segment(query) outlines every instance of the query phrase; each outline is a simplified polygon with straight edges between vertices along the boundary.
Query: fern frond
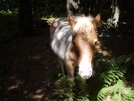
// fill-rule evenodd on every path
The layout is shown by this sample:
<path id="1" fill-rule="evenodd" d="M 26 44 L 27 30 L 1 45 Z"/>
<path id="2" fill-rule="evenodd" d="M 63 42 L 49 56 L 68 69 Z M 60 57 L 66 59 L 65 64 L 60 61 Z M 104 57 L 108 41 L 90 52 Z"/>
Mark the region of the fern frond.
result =
<path id="1" fill-rule="evenodd" d="M 134 101 L 134 90 L 130 89 L 130 87 L 126 87 L 126 86 L 123 81 L 126 75 L 127 69 L 128 66 L 130 65 L 126 60 L 134 57 L 134 53 L 127 56 L 120 57 L 116 59 L 111 61 L 109 60 L 105 57 L 101 55 L 96 56 L 97 59 L 96 60 L 94 64 L 96 71 L 97 72 L 95 76 L 90 78 L 87 83 L 88 84 L 84 84 L 82 80 L 79 76 L 75 78 L 75 84 L 73 88 L 73 90 L 69 91 L 68 81 L 66 77 L 62 77 L 61 73 L 60 75 L 59 73 L 59 79 L 56 83 L 56 88 L 55 90 L 59 96 L 60 97 L 66 101 L 68 101 L 69 100 L 65 98 L 71 97 L 75 99 L 73 100 L 80 101 Z M 134 77 L 130 76 L 128 77 L 132 78 Z M 62 99 L 61 101 L 63 101 Z"/>
<path id="2" fill-rule="evenodd" d="M 134 93 L 134 91 L 130 90 L 130 88 L 127 88 L 123 86 L 125 85 L 122 80 L 118 80 L 116 84 L 113 86 L 102 88 L 98 94 L 97 99 L 97 101 L 109 101 L 107 100 L 112 101 L 123 101 L 121 100 L 125 99 L 125 101 L 128 99 L 131 99 L 129 98 L 133 99 L 133 100 L 130 101 L 133 101 L 134 100 L 134 94 L 133 91 Z"/>

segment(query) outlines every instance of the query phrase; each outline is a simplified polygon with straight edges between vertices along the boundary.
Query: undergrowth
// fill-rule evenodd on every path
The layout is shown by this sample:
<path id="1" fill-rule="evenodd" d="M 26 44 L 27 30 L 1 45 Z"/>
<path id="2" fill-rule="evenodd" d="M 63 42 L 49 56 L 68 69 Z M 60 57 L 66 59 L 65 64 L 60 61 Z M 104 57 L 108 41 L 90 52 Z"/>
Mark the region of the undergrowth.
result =
<path id="1" fill-rule="evenodd" d="M 74 100 L 79 101 L 134 101 L 134 89 L 133 91 L 134 86 L 133 85 L 134 77 L 131 76 L 133 78 L 129 79 L 128 78 L 131 74 L 127 71 L 133 71 L 128 68 L 133 65 L 130 64 L 132 63 L 132 59 L 134 56 L 134 54 L 131 54 L 127 56 L 123 56 L 118 58 L 114 60 L 110 60 L 108 59 L 104 56 L 99 54 L 100 55 L 96 55 L 95 58 L 94 68 L 96 72 L 95 76 L 91 77 L 87 82 L 86 84 L 82 82 L 82 79 L 78 76 L 76 76 L 75 80 L 75 84 L 71 92 L 70 92 L 67 78 L 62 76 L 60 73 L 58 77 L 60 79 L 56 81 L 55 85 L 56 89 L 55 88 L 56 93 L 59 97 L 58 101 L 68 101 L 69 96 L 70 97 L 74 98 Z"/>
<path id="2" fill-rule="evenodd" d="M 17 31 L 17 29 L 18 23 L 17 18 L 18 20 L 16 12 L 6 11 L 0 11 L 0 44 L 7 43 L 11 43 L 15 44 L 16 42 L 16 40 L 14 40 L 14 37 Z"/>

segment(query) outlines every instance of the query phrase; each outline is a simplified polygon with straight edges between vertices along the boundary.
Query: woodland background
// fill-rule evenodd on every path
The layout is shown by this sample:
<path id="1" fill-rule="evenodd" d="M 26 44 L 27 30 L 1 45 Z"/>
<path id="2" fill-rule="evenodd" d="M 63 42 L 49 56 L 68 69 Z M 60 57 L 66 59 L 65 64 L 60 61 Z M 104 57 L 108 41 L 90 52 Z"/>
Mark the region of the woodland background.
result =
<path id="1" fill-rule="evenodd" d="M 133 48 L 134 40 L 134 0 L 1 0 L 0 3 L 0 100 L 3 101 L 64 101 L 63 100 L 67 101 L 68 96 L 70 96 L 66 91 L 67 86 L 66 83 L 67 82 L 66 78 L 63 78 L 60 69 L 56 68 L 56 64 L 57 60 L 55 55 L 52 51 L 49 45 L 49 26 L 54 19 L 60 17 L 66 17 L 68 14 L 74 16 L 82 14 L 95 16 L 100 12 L 102 16 L 102 21 L 100 26 L 98 30 L 99 43 L 96 47 L 96 52 L 94 60 L 94 68 L 96 72 L 95 76 L 91 78 L 87 81 L 87 85 L 80 83 L 79 78 L 80 77 L 76 77 L 76 81 L 78 85 L 75 86 L 73 92 L 73 96 L 76 101 L 134 101 L 134 84 L 133 86 L 134 78 L 134 46 Z"/>

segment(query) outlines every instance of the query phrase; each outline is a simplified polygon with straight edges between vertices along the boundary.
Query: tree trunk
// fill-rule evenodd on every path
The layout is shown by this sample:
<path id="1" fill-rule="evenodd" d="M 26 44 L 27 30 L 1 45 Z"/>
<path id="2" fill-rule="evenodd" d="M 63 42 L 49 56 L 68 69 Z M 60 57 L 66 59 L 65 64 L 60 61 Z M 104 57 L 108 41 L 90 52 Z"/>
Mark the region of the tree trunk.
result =
<path id="1" fill-rule="evenodd" d="M 116 4 L 115 8 L 114 17 L 113 15 L 114 22 L 113 20 L 114 27 L 117 27 L 117 24 L 119 20 L 120 11 L 118 6 Z"/>
<path id="2" fill-rule="evenodd" d="M 80 7 L 79 9 L 80 0 L 67 0 L 66 6 L 67 10 L 67 14 L 72 16 L 75 15 L 80 14 Z"/>
<path id="3" fill-rule="evenodd" d="M 24 36 L 31 35 L 33 30 L 33 26 L 32 13 L 32 9 L 31 0 L 19 0 L 19 5 L 20 3 L 19 8 L 19 32 L 17 36 Z"/>
<path id="4" fill-rule="evenodd" d="M 111 19 L 110 17 L 107 21 L 109 29 L 111 27 L 112 27 L 116 28 L 117 26 L 117 22 L 119 21 L 120 11 L 118 4 L 118 0 L 113 0 L 111 4 L 112 13 L 111 16 L 112 14 Z"/>
<path id="5" fill-rule="evenodd" d="M 36 12 L 38 9 L 38 0 L 34 0 L 33 3 L 34 8 L 34 12 Z"/>

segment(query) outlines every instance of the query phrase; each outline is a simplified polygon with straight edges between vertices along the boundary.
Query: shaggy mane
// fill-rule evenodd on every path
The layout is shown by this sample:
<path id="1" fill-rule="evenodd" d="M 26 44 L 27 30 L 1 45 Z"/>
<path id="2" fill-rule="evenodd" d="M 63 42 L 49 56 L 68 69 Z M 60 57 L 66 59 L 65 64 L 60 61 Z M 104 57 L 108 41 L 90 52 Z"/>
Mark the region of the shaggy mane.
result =
<path id="1" fill-rule="evenodd" d="M 76 33 L 79 29 L 84 31 L 85 33 L 84 29 L 85 30 L 91 31 L 94 27 L 94 26 L 91 21 L 93 20 L 93 17 L 89 16 L 88 17 L 82 16 L 84 17 L 77 17 L 74 19 L 76 23 L 76 24 L 73 29 Z"/>

